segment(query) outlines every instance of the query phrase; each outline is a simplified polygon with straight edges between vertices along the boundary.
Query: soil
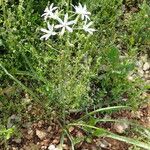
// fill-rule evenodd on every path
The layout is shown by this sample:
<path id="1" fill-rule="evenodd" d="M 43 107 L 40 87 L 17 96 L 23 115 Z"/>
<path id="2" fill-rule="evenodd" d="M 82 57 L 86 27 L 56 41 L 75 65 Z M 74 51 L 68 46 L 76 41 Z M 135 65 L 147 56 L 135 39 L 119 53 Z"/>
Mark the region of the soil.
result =
<path id="1" fill-rule="evenodd" d="M 60 144 L 62 132 L 62 128 L 56 120 L 51 121 L 47 120 L 40 120 L 33 122 L 28 122 L 28 120 L 24 121 L 26 122 L 23 121 L 19 132 L 21 132 L 21 136 L 17 137 L 12 137 L 7 144 L 6 148 L 2 142 L 0 148 L 2 150 L 47 150 L 50 145 L 58 146 Z M 88 139 L 86 139 L 84 135 L 86 134 L 85 132 L 80 129 L 76 127 L 71 127 L 70 129 L 69 127 L 69 132 L 73 137 L 77 137 L 81 139 L 82 140 L 75 145 L 75 150 L 128 150 L 128 149 L 131 145 L 113 139 L 107 138 L 100 138 L 92 137 Z M 124 119 L 135 120 L 139 122 L 139 124 L 141 124 L 148 128 L 150 128 L 150 104 L 149 104 L 142 106 L 139 110 L 134 112 L 128 110 L 124 110 L 114 113 L 107 117 L 120 119 Z M 125 134 L 124 131 L 131 131 L 129 126 L 126 127 L 123 132 L 120 132 L 120 126 L 122 127 L 119 123 L 117 128 L 117 124 L 111 123 L 102 123 L 98 125 L 98 126 L 102 127 L 110 131 L 118 134 L 123 135 Z M 71 150 L 71 145 L 70 140 L 66 137 L 65 136 L 63 146 L 63 150 Z M 130 136 L 134 136 L 132 134 L 132 132 Z"/>

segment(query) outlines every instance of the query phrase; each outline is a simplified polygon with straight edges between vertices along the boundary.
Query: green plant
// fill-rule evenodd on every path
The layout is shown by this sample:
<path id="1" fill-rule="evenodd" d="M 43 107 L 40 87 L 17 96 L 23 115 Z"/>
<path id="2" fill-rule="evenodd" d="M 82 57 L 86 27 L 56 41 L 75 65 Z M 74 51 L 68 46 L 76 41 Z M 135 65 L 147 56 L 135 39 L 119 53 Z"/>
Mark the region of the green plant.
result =
<path id="1" fill-rule="evenodd" d="M 7 140 L 11 138 L 11 136 L 15 134 L 15 128 L 13 127 L 8 129 L 4 128 L 6 127 L 0 126 L 0 139 L 3 138 L 1 139 L 6 139 Z"/>
<path id="2" fill-rule="evenodd" d="M 133 122 L 126 120 L 128 121 L 123 121 L 135 127 L 141 132 L 140 137 L 141 137 L 141 141 L 134 138 L 130 138 L 125 136 L 115 134 L 111 132 L 106 130 L 106 129 L 98 127 L 96 125 L 101 122 L 122 122 L 122 120 L 116 119 L 100 119 L 93 117 L 94 114 L 105 111 L 110 111 L 108 110 L 114 111 L 115 109 L 119 109 L 124 108 L 124 109 L 128 108 L 129 109 L 128 107 L 120 106 L 117 107 L 108 107 L 100 109 L 98 109 L 89 113 L 88 113 L 84 116 L 78 120 L 74 123 L 72 123 L 68 124 L 68 127 L 72 126 L 76 126 L 80 128 L 86 132 L 92 134 L 93 137 L 106 137 L 121 141 L 125 142 L 134 146 L 135 146 L 149 150 L 150 145 L 149 140 L 143 142 L 143 138 L 148 138 L 149 136 L 149 129 L 144 128 L 144 127 Z M 73 137 L 71 135 L 67 135 L 71 137 L 72 147 L 75 145 Z M 79 142 L 81 141 L 80 139 Z"/>

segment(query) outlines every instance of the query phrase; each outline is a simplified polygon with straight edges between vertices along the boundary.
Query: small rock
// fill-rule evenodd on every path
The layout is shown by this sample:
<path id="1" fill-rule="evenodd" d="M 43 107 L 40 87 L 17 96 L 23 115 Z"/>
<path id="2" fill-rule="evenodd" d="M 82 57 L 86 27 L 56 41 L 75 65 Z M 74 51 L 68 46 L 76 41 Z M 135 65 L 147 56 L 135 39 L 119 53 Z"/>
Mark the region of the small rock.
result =
<path id="1" fill-rule="evenodd" d="M 133 118 L 137 118 L 140 119 L 143 115 L 141 111 L 134 111 L 136 112 L 132 111 L 131 114 L 131 115 Z"/>
<path id="2" fill-rule="evenodd" d="M 30 128 L 27 133 L 30 135 L 33 135 L 33 130 Z"/>
<path id="3" fill-rule="evenodd" d="M 44 121 L 42 120 L 41 119 L 38 123 L 38 127 L 40 128 L 44 125 Z"/>
<path id="4" fill-rule="evenodd" d="M 83 133 L 79 131 L 78 131 L 76 135 L 76 136 L 81 138 L 84 137 Z"/>
<path id="5" fill-rule="evenodd" d="M 42 140 L 43 139 L 47 136 L 46 132 L 42 131 L 37 129 L 36 132 L 36 136 L 37 134 L 38 138 Z"/>
<path id="6" fill-rule="evenodd" d="M 20 144 L 22 140 L 20 139 L 22 138 L 17 138 L 19 139 L 15 139 L 11 140 L 18 144 Z"/>
<path id="7" fill-rule="evenodd" d="M 45 139 L 47 140 L 43 140 L 41 143 L 41 145 L 48 146 L 50 141 L 49 139 Z"/>
<path id="8" fill-rule="evenodd" d="M 116 132 L 120 133 L 120 134 L 124 132 L 129 126 L 127 123 L 123 122 L 122 123 L 118 122 L 120 123 L 115 123 L 114 126 L 114 130 L 115 128 Z"/>
<path id="9" fill-rule="evenodd" d="M 144 63 L 140 60 L 136 62 L 136 66 L 139 68 L 142 68 L 143 64 Z"/>
<path id="10" fill-rule="evenodd" d="M 33 138 L 33 136 L 34 132 L 32 131 L 34 130 L 30 129 L 26 132 L 28 133 L 24 136 L 29 140 Z"/>
<path id="11" fill-rule="evenodd" d="M 27 108 L 28 112 L 32 110 L 33 106 L 31 105 L 30 104 Z"/>
<path id="12" fill-rule="evenodd" d="M 62 146 L 63 150 L 68 150 L 69 148 L 67 144 L 63 144 Z"/>
<path id="13" fill-rule="evenodd" d="M 129 81 L 133 81 L 134 80 L 133 76 L 128 75 L 130 76 L 127 77 Z"/>
<path id="14" fill-rule="evenodd" d="M 48 150 L 59 150 L 54 146 L 56 145 L 51 144 L 50 146 L 49 144 Z"/>
<path id="15" fill-rule="evenodd" d="M 98 147 L 99 146 L 102 148 L 108 149 L 109 148 L 111 144 L 109 143 L 105 140 L 102 140 L 98 143 L 96 143 Z"/>
<path id="16" fill-rule="evenodd" d="M 59 142 L 59 140 L 55 139 L 51 142 L 54 144 L 58 144 Z"/>
<path id="17" fill-rule="evenodd" d="M 47 148 L 47 146 L 41 146 L 41 150 L 46 150 Z"/>
<path id="18" fill-rule="evenodd" d="M 23 146 L 23 150 L 39 150 L 40 148 L 40 146 L 36 144 L 33 143 L 29 143 L 29 144 Z M 20 150 L 20 149 L 19 148 L 19 150 Z"/>
<path id="19" fill-rule="evenodd" d="M 140 59 L 144 62 L 146 62 L 148 57 L 147 53 L 146 55 L 141 56 L 141 58 Z"/>
<path id="20" fill-rule="evenodd" d="M 122 101 L 126 102 L 128 99 L 127 98 L 123 98 Z"/>
<path id="21" fill-rule="evenodd" d="M 144 62 L 146 63 L 143 65 L 143 70 L 145 71 L 150 69 L 150 64 L 148 62 Z"/>
<path id="22" fill-rule="evenodd" d="M 138 8 L 134 7 L 132 7 L 131 10 L 133 13 L 138 11 Z"/>
<path id="23" fill-rule="evenodd" d="M 48 132 L 51 132 L 52 128 L 50 125 L 47 129 Z"/>
<path id="24" fill-rule="evenodd" d="M 12 150 L 19 150 L 18 147 L 12 147 Z"/>
<path id="25" fill-rule="evenodd" d="M 140 76 L 143 76 L 144 75 L 144 71 L 141 69 L 139 69 L 138 72 Z"/>

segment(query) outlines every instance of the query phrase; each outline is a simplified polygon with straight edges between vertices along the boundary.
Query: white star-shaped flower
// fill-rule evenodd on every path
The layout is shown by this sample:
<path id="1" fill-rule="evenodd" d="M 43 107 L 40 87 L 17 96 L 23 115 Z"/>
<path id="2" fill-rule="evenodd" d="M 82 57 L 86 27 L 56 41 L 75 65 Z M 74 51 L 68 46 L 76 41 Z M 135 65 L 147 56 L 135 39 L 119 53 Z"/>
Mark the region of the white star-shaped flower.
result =
<path id="1" fill-rule="evenodd" d="M 82 6 L 79 2 L 79 6 L 73 6 L 75 10 L 75 13 L 81 15 L 82 20 L 87 19 L 85 20 L 89 19 L 90 21 L 89 15 L 90 15 L 92 14 L 88 11 L 87 10 L 86 5 Z"/>
<path id="2" fill-rule="evenodd" d="M 57 34 L 58 33 L 54 32 L 54 25 L 51 25 L 48 23 L 47 22 L 48 30 L 42 28 L 41 31 L 45 33 L 47 33 L 40 38 L 41 39 L 49 40 L 48 39 L 49 37 Z"/>
<path id="3" fill-rule="evenodd" d="M 44 19 L 47 20 L 47 18 L 51 18 L 55 19 L 56 18 L 56 14 L 55 11 L 56 11 L 58 7 L 53 7 L 54 4 L 52 3 L 50 6 L 45 8 L 44 13 L 45 14 L 41 15 L 43 17 L 44 15 Z"/>
<path id="4" fill-rule="evenodd" d="M 68 20 L 68 14 L 65 14 L 64 19 L 64 21 L 63 21 L 59 18 L 57 19 L 60 24 L 56 25 L 55 27 L 56 29 L 61 28 L 62 28 L 60 35 L 63 35 L 65 31 L 65 29 L 69 31 L 69 32 L 73 32 L 73 29 L 70 27 L 68 26 L 76 23 L 75 20 L 69 21 Z"/>
<path id="5" fill-rule="evenodd" d="M 84 26 L 83 24 L 83 29 L 84 31 L 89 33 L 90 34 L 94 34 L 92 33 L 96 31 L 96 30 L 92 28 L 89 27 L 94 23 L 92 22 L 90 22 L 87 24 L 86 20 Z"/>

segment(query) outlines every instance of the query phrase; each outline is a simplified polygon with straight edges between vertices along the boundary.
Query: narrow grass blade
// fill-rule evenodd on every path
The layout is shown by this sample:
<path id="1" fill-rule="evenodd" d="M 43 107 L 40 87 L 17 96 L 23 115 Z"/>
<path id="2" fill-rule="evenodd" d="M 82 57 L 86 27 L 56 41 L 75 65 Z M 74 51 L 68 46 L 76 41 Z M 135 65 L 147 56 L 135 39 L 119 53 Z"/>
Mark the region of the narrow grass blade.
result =
<path id="1" fill-rule="evenodd" d="M 129 107 L 127 106 L 113 106 L 111 107 L 101 108 L 88 113 L 79 119 L 79 120 L 83 120 L 85 118 L 90 115 L 97 114 L 95 113 L 106 111 L 112 110 L 115 111 L 113 110 L 124 109 L 129 109 Z"/>
<path id="2" fill-rule="evenodd" d="M 134 139 L 122 136 L 115 134 L 111 133 L 108 135 L 105 136 L 116 140 L 117 140 L 128 143 L 129 144 L 135 145 L 142 148 L 149 150 L 150 150 L 150 144 L 145 143 Z"/>
<path id="3" fill-rule="evenodd" d="M 111 107 L 101 108 L 93 111 L 89 113 L 88 114 L 88 115 L 92 115 L 99 112 L 113 110 L 121 109 L 125 108 L 123 109 L 127 108 L 125 109 L 129 108 L 128 109 L 130 108 L 127 106 L 115 106 Z"/>
<path id="4" fill-rule="evenodd" d="M 8 72 L 2 65 L 1 63 L 0 66 L 2 69 L 6 74 L 7 75 L 12 79 L 25 90 L 33 97 L 37 100 L 39 101 L 39 100 L 33 92 L 34 91 L 32 91 L 27 87 L 23 84 L 17 79 Z"/>
<path id="5" fill-rule="evenodd" d="M 107 137 L 117 140 L 128 143 L 129 144 L 131 144 L 145 149 L 150 150 L 150 144 L 145 143 L 134 139 L 118 135 L 110 132 L 105 129 L 96 127 L 94 126 L 92 126 L 80 123 L 71 123 L 73 124 L 69 124 L 69 126 L 77 126 L 86 127 L 97 130 L 98 131 L 100 131 L 100 133 L 103 133 L 99 136 L 106 137 Z"/>

